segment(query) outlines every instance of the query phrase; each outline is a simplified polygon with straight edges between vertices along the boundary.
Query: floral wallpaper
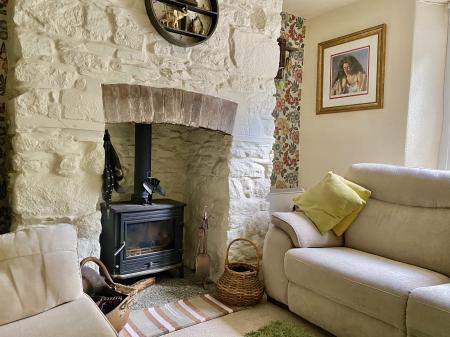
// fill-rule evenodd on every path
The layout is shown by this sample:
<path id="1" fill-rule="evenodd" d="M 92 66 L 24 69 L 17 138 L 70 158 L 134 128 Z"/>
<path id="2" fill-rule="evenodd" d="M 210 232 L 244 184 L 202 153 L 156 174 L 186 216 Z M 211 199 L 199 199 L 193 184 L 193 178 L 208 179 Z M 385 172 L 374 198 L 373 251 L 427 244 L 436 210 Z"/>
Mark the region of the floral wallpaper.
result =
<path id="1" fill-rule="evenodd" d="M 299 139 L 301 104 L 301 94 L 303 67 L 305 30 L 304 19 L 284 12 L 281 14 L 282 18 L 281 38 L 285 39 L 287 43 L 288 55 L 282 79 L 276 79 L 277 97 L 277 104 L 272 116 L 275 118 L 275 130 L 274 134 L 275 142 L 273 149 L 274 156 L 271 180 L 273 188 L 278 189 L 298 188 L 299 166 L 299 150 L 300 146 Z"/>
<path id="2" fill-rule="evenodd" d="M 4 233 L 9 231 L 10 223 L 10 212 L 7 195 L 8 177 L 7 172 L 9 171 L 8 167 L 9 159 L 8 161 L 9 146 L 8 125 L 7 114 L 5 105 L 6 99 L 6 83 L 8 68 L 6 49 L 6 42 L 8 38 L 7 25 L 7 8 L 8 0 L 0 0 L 0 234 Z"/>

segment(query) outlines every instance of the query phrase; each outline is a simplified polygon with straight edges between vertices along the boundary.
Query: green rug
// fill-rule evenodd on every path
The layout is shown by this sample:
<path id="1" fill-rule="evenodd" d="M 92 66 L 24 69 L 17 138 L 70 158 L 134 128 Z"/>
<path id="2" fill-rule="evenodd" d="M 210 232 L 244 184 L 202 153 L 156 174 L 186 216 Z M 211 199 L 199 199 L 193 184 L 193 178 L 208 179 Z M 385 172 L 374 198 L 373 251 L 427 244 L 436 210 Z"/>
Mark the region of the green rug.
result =
<path id="1" fill-rule="evenodd" d="M 313 337 L 315 336 L 306 331 L 301 327 L 289 322 L 285 321 L 275 321 L 255 331 L 246 334 L 244 337 Z"/>

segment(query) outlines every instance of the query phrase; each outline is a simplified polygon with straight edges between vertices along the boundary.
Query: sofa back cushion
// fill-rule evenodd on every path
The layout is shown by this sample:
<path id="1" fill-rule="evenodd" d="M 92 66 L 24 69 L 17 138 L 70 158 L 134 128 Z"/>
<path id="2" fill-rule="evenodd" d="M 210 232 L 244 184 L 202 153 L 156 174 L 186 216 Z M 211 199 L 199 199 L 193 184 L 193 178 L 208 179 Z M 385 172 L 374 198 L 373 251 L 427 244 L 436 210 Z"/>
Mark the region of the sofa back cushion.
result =
<path id="1" fill-rule="evenodd" d="M 70 225 L 55 225 L 51 226 L 33 226 L 29 228 L 0 236 L 0 325 L 5 324 L 31 316 L 52 308 L 56 306 L 79 298 L 82 294 L 82 284 L 77 254 L 77 234 L 75 228 Z"/>
<path id="2" fill-rule="evenodd" d="M 375 199 L 402 205 L 421 207 L 440 208 L 450 208 L 450 171 L 433 170 L 381 164 L 354 164 L 349 170 L 346 175 L 346 179 L 350 180 L 372 191 L 371 197 Z"/>
<path id="3" fill-rule="evenodd" d="M 450 172 L 401 167 L 397 166 L 376 164 L 358 164 L 352 166 L 345 178 L 372 190 L 372 197 L 345 235 L 345 246 L 436 271 L 450 276 Z"/>

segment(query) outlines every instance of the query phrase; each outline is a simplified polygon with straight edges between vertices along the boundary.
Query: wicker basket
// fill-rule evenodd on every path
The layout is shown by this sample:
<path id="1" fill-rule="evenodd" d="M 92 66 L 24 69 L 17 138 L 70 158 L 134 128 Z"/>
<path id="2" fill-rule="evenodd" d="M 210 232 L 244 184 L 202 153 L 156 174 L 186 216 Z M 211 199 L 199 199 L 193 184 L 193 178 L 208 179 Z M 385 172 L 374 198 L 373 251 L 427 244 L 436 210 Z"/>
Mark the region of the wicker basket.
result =
<path id="1" fill-rule="evenodd" d="M 258 277 L 259 269 L 259 251 L 255 244 L 249 240 L 240 238 L 234 240 L 229 244 L 226 252 L 225 269 L 223 274 L 217 283 L 216 287 L 218 298 L 223 302 L 230 305 L 243 306 L 249 306 L 254 305 L 260 302 L 264 293 L 264 287 Z M 257 261 L 256 265 L 257 266 L 245 263 L 229 263 L 229 251 L 231 246 L 238 241 L 244 241 L 251 244 L 255 248 Z"/>
<path id="2" fill-rule="evenodd" d="M 91 261 L 97 265 L 98 265 L 101 274 L 104 276 L 110 290 L 123 298 L 121 302 L 112 310 L 104 313 L 107 318 L 116 331 L 120 332 L 128 320 L 130 312 L 129 307 L 134 303 L 136 295 L 138 292 L 155 283 L 155 279 L 153 278 L 141 281 L 131 286 L 124 285 L 113 282 L 113 281 L 105 265 L 96 257 L 89 257 L 81 260 L 80 267 Z"/>

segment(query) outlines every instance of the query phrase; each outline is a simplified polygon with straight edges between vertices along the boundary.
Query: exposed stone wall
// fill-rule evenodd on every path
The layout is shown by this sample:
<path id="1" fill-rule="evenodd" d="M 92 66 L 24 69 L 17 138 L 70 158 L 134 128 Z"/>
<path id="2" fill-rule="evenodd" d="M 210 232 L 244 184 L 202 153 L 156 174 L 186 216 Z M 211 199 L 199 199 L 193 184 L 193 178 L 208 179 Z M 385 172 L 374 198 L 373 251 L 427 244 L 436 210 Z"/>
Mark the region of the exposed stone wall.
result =
<path id="1" fill-rule="evenodd" d="M 102 134 L 105 129 L 101 83 L 121 83 L 178 88 L 219 97 L 239 103 L 233 135 L 232 156 L 229 166 L 229 212 L 221 220 L 221 230 L 224 234 L 213 249 L 217 251 L 216 258 L 222 262 L 227 241 L 237 236 L 246 236 L 261 244 L 269 222 L 268 205 L 265 199 L 270 187 L 272 137 L 274 128 L 271 113 L 275 105 L 273 79 L 276 73 L 278 62 L 277 39 L 280 29 L 281 0 L 245 0 L 219 1 L 221 17 L 215 34 L 207 43 L 191 48 L 182 48 L 171 45 L 161 38 L 148 21 L 143 0 L 100 0 L 95 2 L 84 0 L 11 0 L 10 47 L 12 99 L 8 103 L 14 133 L 13 210 L 16 225 L 43 222 L 71 221 L 79 226 L 81 256 L 93 254 L 98 255 L 99 246 L 100 218 L 98 210 L 103 164 Z M 246 250 L 241 250 L 240 255 L 246 254 Z"/>
<path id="2" fill-rule="evenodd" d="M 10 163 L 10 141 L 8 131 L 8 119 L 6 113 L 6 84 L 8 68 L 8 62 L 6 52 L 6 44 L 8 39 L 7 22 L 7 6 L 8 0 L 0 0 L 0 234 L 7 232 L 10 227 L 10 211 L 8 195 L 8 175 Z"/>

